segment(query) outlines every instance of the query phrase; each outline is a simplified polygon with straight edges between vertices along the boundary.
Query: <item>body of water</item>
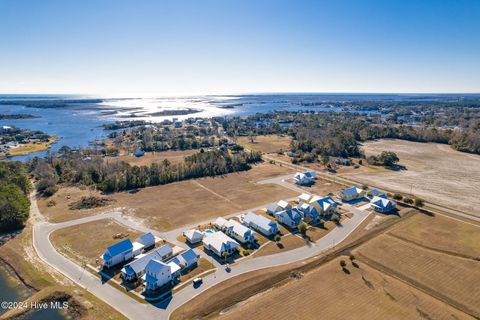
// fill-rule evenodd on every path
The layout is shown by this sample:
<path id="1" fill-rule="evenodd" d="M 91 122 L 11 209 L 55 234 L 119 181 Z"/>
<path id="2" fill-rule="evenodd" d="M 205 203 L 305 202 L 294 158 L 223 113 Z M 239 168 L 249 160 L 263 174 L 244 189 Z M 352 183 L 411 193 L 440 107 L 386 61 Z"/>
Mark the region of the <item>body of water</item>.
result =
<path id="1" fill-rule="evenodd" d="M 102 129 L 100 125 L 119 120 L 144 120 L 154 122 L 160 122 L 166 119 L 176 118 L 180 120 L 191 117 L 206 117 L 223 116 L 227 117 L 242 116 L 273 111 L 341 111 L 334 103 L 361 101 L 369 101 L 373 104 L 377 101 L 429 101 L 441 99 L 458 99 L 458 96 L 442 95 L 410 95 L 388 94 L 264 94 L 260 95 L 244 95 L 179 97 L 103 99 L 101 103 L 78 103 L 59 108 L 32 108 L 19 105 L 9 105 L 4 102 L 10 100 L 43 100 L 78 99 L 83 97 L 73 96 L 29 95 L 0 95 L 0 114 L 31 114 L 39 117 L 34 119 L 0 120 L 0 125 L 16 126 L 22 128 L 39 130 L 55 136 L 59 139 L 51 148 L 54 152 L 64 145 L 72 147 L 85 147 L 96 140 L 105 138 L 107 132 Z M 171 112 L 177 110 L 189 110 L 195 113 L 179 115 L 163 116 L 160 112 Z M 44 156 L 46 152 L 42 152 L 13 158 L 19 160 L 26 160 L 36 156 Z"/>

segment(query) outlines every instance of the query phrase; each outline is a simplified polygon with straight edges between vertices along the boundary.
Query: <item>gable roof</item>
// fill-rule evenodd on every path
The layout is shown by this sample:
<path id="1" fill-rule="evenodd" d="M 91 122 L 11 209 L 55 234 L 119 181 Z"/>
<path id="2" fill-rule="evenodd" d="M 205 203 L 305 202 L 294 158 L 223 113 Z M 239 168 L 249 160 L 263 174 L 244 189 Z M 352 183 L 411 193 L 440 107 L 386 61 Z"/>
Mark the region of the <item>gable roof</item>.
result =
<path id="1" fill-rule="evenodd" d="M 256 214 L 252 212 L 249 212 L 244 216 L 243 221 L 246 223 L 252 223 L 260 227 L 265 230 L 267 230 L 277 225 L 277 223 L 261 215 Z"/>
<path id="2" fill-rule="evenodd" d="M 312 171 L 306 171 L 308 172 L 304 172 L 304 174 L 307 178 L 312 179 L 316 177 L 316 173 Z"/>
<path id="3" fill-rule="evenodd" d="M 195 229 L 191 229 L 186 231 L 185 230 L 184 234 L 187 239 L 196 240 L 202 239 L 204 235 L 201 231 Z"/>
<path id="4" fill-rule="evenodd" d="M 282 208 L 284 209 L 289 207 L 290 205 L 287 201 L 281 200 L 277 202 L 277 205 Z"/>
<path id="5" fill-rule="evenodd" d="M 309 202 L 310 201 L 312 197 L 311 195 L 306 193 L 302 193 L 299 197 L 299 200 L 306 202 Z"/>
<path id="6" fill-rule="evenodd" d="M 377 189 L 373 188 L 375 189 L 371 189 L 369 192 L 369 194 L 373 196 L 377 196 L 381 194 L 381 192 Z"/>
<path id="7" fill-rule="evenodd" d="M 333 199 L 332 197 L 328 196 L 327 197 L 316 199 L 310 203 L 315 204 L 316 204 L 324 211 L 328 210 L 333 208 L 333 209 L 337 207 L 338 205 Z"/>
<path id="8" fill-rule="evenodd" d="M 130 250 L 133 250 L 133 245 L 130 239 L 125 239 L 110 246 L 106 249 L 105 256 L 108 257 L 112 257 Z"/>
<path id="9" fill-rule="evenodd" d="M 138 236 L 137 242 L 138 242 L 148 247 L 155 244 L 155 236 L 150 232 L 144 234 L 139 237 Z"/>
<path id="10" fill-rule="evenodd" d="M 223 227 L 227 222 L 227 220 L 222 217 L 218 217 L 215 221 L 214 224 L 218 226 Z"/>
<path id="11" fill-rule="evenodd" d="M 286 210 L 276 213 L 277 216 L 282 216 L 287 218 L 292 221 L 299 221 L 302 219 L 302 215 L 300 212 L 297 208 L 293 208 L 293 209 Z"/>
<path id="12" fill-rule="evenodd" d="M 384 209 L 385 208 L 391 207 L 396 205 L 397 204 L 393 201 L 383 197 L 377 196 L 375 196 L 371 201 L 371 205 Z"/>
<path id="13" fill-rule="evenodd" d="M 151 260 L 150 259 L 145 268 L 146 273 L 147 271 L 154 274 L 158 274 L 162 272 L 164 270 L 171 270 L 171 267 L 165 263 L 161 261 L 154 259 Z"/>
<path id="14" fill-rule="evenodd" d="M 237 248 L 240 244 L 222 232 L 218 231 L 208 235 L 203 239 L 203 243 L 210 246 L 219 252 L 221 252 L 226 249 Z"/>
<path id="15" fill-rule="evenodd" d="M 348 188 L 341 191 L 344 195 L 351 196 L 357 195 L 362 193 L 363 190 L 354 186 L 349 188 Z"/>
<path id="16" fill-rule="evenodd" d="M 182 262 L 184 261 L 186 265 L 190 265 L 194 263 L 198 260 L 198 256 L 194 250 L 190 248 L 191 249 L 189 249 L 181 254 L 180 255 L 180 260 L 184 260 Z"/>
<path id="17" fill-rule="evenodd" d="M 316 208 L 314 207 L 310 204 L 306 203 L 303 203 L 297 206 L 297 208 L 301 211 L 308 214 L 313 214 L 318 213 Z"/>
<path id="18" fill-rule="evenodd" d="M 163 257 L 170 252 L 172 252 L 172 248 L 168 244 L 158 248 L 146 254 L 140 256 L 136 259 L 128 264 L 121 270 L 128 274 L 133 272 L 136 274 L 145 269 L 146 266 L 150 260 L 157 260 L 161 261 Z"/>
<path id="19" fill-rule="evenodd" d="M 243 236 L 250 233 L 250 234 L 254 232 L 248 228 L 237 221 L 232 219 L 230 219 L 230 221 L 229 219 L 225 225 L 225 228 L 230 229 L 237 234 Z"/>

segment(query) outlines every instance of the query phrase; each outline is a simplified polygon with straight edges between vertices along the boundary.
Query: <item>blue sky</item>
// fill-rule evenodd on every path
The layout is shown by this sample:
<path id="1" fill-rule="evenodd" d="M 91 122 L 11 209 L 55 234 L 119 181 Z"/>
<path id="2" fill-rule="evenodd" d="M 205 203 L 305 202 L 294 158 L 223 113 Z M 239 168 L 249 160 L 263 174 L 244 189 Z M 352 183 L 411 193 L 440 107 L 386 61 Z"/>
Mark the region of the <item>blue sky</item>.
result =
<path id="1" fill-rule="evenodd" d="M 66 93 L 101 94 L 118 96 L 211 94 L 265 92 L 480 92 L 480 1 L 444 0 L 355 0 L 318 1 L 247 0 L 237 1 L 217 0 L 176 1 L 90 0 L 75 1 L 31 0 L 0 0 L 0 93 Z"/>

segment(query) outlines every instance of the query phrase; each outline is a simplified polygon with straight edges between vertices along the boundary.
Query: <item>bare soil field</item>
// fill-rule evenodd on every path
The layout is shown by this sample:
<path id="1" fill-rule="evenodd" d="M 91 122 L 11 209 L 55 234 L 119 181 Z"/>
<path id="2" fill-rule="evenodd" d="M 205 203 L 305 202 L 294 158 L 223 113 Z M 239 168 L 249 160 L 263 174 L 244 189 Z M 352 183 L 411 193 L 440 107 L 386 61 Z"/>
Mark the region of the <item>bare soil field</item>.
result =
<path id="1" fill-rule="evenodd" d="M 465 259 L 431 250 L 398 239 L 387 235 L 382 235 L 360 247 L 357 251 L 358 260 L 363 261 L 381 271 L 399 278 L 427 292 L 432 296 L 440 299 L 476 317 L 480 317 L 480 292 L 478 288 L 480 284 L 480 262 L 472 259 Z"/>
<path id="2" fill-rule="evenodd" d="M 127 228 L 110 219 L 104 219 L 90 222 L 57 230 L 49 236 L 56 249 L 65 255 L 81 264 L 86 263 L 95 265 L 95 262 L 107 247 L 122 239 L 115 239 L 114 235 L 121 233 L 126 236 L 123 239 L 129 238 L 133 241 L 143 233 Z"/>
<path id="3" fill-rule="evenodd" d="M 236 306 L 223 311 L 216 319 L 238 320 L 247 318 L 254 319 L 317 319 L 321 318 L 330 319 L 462 319 L 469 319 L 469 316 L 391 277 L 385 275 L 363 264 L 357 269 L 348 262 L 349 275 L 341 270 L 338 258 L 306 274 L 300 280 L 292 280 L 285 285 L 263 293 L 253 297 L 244 303 L 240 303 Z"/>
<path id="4" fill-rule="evenodd" d="M 480 226 L 475 226 L 437 215 L 432 217 L 424 214 L 418 214 L 389 232 L 390 234 L 415 243 L 428 248 L 453 254 L 480 260 Z"/>
<path id="5" fill-rule="evenodd" d="M 261 136 L 256 136 L 253 143 L 251 141 L 249 138 L 244 136 L 238 137 L 238 143 L 243 146 L 250 150 L 259 151 L 266 153 L 271 153 L 279 151 L 281 148 L 284 152 L 290 150 L 290 146 L 291 138 L 290 136 L 274 135 L 259 135 Z"/>
<path id="6" fill-rule="evenodd" d="M 115 162 L 124 161 L 132 165 L 143 166 L 149 166 L 153 163 L 161 163 L 166 159 L 172 163 L 177 163 L 182 162 L 185 157 L 194 154 L 200 150 L 194 149 L 192 150 L 179 150 L 175 151 L 171 150 L 170 151 L 154 152 L 145 152 L 144 156 L 140 157 L 136 157 L 132 155 L 126 154 L 122 154 L 116 157 L 108 157 L 108 162 L 113 161 Z"/>
<path id="7" fill-rule="evenodd" d="M 262 163 L 245 172 L 229 174 L 221 177 L 196 179 L 161 186 L 145 188 L 136 193 L 117 193 L 108 197 L 115 200 L 115 206 L 129 208 L 129 212 L 152 227 L 161 231 L 170 230 L 185 225 L 203 221 L 276 201 L 280 199 L 294 197 L 297 193 L 275 184 L 256 184 L 257 181 L 289 173 L 290 169 L 266 163 Z"/>
<path id="8" fill-rule="evenodd" d="M 462 210 L 466 212 L 480 216 L 480 178 L 480 156 L 456 151 L 452 149 L 447 145 L 431 143 L 421 143 L 398 140 L 381 140 L 365 143 L 363 147 L 367 156 L 385 151 L 393 151 L 399 156 L 401 165 L 405 166 L 407 170 L 394 171 L 381 169 L 367 173 L 357 173 L 345 174 L 346 178 L 385 189 L 409 194 L 411 190 L 414 195 L 439 204 Z"/>

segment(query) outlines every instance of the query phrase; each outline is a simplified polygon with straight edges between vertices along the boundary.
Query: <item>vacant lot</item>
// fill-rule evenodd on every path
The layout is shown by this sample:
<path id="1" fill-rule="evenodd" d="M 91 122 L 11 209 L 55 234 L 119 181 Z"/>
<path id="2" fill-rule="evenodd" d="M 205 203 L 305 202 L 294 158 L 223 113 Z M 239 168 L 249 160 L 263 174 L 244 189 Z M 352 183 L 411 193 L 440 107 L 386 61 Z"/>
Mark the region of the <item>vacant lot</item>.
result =
<path id="1" fill-rule="evenodd" d="M 253 144 L 249 137 L 241 136 L 243 137 L 238 137 L 238 143 L 251 150 L 258 151 L 265 153 L 269 153 L 276 152 L 280 150 L 286 151 L 290 150 L 290 144 L 291 140 L 292 140 L 290 136 L 270 135 L 261 135 L 255 137 Z"/>
<path id="2" fill-rule="evenodd" d="M 405 223 L 394 229 L 390 234 L 415 243 L 425 247 L 454 254 L 472 258 L 480 259 L 480 226 L 475 226 L 444 217 L 438 215 L 434 217 L 421 214 L 417 214 Z"/>
<path id="3" fill-rule="evenodd" d="M 51 222 L 56 223 L 69 220 L 77 219 L 103 211 L 110 210 L 118 206 L 116 202 L 112 202 L 107 206 L 90 209 L 75 210 L 71 210 L 70 206 L 78 201 L 83 197 L 93 196 L 102 197 L 100 193 L 92 188 L 66 187 L 61 187 L 54 195 L 48 198 L 39 198 L 37 202 L 40 212 Z"/>
<path id="4" fill-rule="evenodd" d="M 391 236 L 382 235 L 367 243 L 358 250 L 360 259 L 388 274 L 394 275 L 426 291 L 434 297 L 438 297 L 477 317 L 480 317 L 480 292 L 478 288 L 480 284 L 480 262 L 475 260 L 461 258 L 427 249 L 398 239 Z"/>
<path id="5" fill-rule="evenodd" d="M 185 157 L 194 154 L 200 150 L 179 150 L 177 151 L 149 152 L 147 152 L 141 157 L 136 157 L 132 155 L 125 154 L 115 157 L 109 157 L 107 161 L 124 161 L 132 165 L 142 166 L 143 165 L 149 166 L 153 163 L 160 163 L 166 160 L 170 161 L 172 163 L 177 163 L 182 162 Z"/>
<path id="6" fill-rule="evenodd" d="M 359 269 L 353 267 L 348 263 L 349 274 L 344 273 L 339 265 L 339 258 L 309 273 L 299 280 L 292 280 L 288 284 L 252 298 L 248 301 L 222 312 L 218 319 L 286 319 L 317 319 L 321 318 L 330 319 L 403 319 L 468 319 L 468 316 L 427 295 L 377 271 L 362 264 Z"/>
<path id="7" fill-rule="evenodd" d="M 178 227 L 203 221 L 269 203 L 284 198 L 295 197 L 297 193 L 274 184 L 257 185 L 256 181 L 269 178 L 291 172 L 286 168 L 265 163 L 260 164 L 245 172 L 229 174 L 221 177 L 197 179 L 161 186 L 145 188 L 136 193 L 121 193 L 113 194 L 110 198 L 114 199 L 117 206 L 126 208 L 136 217 L 143 220 L 149 225 L 159 230 L 170 230 Z"/>
<path id="8" fill-rule="evenodd" d="M 321 196 L 325 196 L 331 193 L 333 194 L 337 194 L 340 190 L 347 188 L 343 185 L 320 178 L 315 179 L 315 183 L 310 186 L 302 186 L 296 185 L 299 187 L 309 193 Z M 295 183 L 294 182 L 293 178 L 287 182 Z"/>
<path id="9" fill-rule="evenodd" d="M 94 265 L 96 260 L 105 250 L 109 246 L 122 239 L 114 239 L 114 235 L 123 234 L 123 239 L 129 238 L 133 241 L 142 233 L 125 227 L 110 219 L 105 219 L 86 223 L 57 230 L 50 235 L 51 240 L 54 245 L 60 252 L 81 264 L 86 263 Z"/>
<path id="10" fill-rule="evenodd" d="M 406 170 L 399 171 L 379 170 L 366 173 L 358 173 L 347 174 L 346 177 L 367 184 L 390 190 L 408 193 L 412 190 L 414 195 L 421 197 L 427 200 L 475 214 L 480 216 L 480 178 L 480 156 L 459 152 L 452 149 L 447 145 L 431 143 L 421 143 L 398 140 L 380 140 L 373 142 L 365 143 L 363 147 L 367 156 L 386 150 L 396 152 L 400 159 L 400 164 L 405 166 Z"/>
<path id="11" fill-rule="evenodd" d="M 264 256 L 269 255 L 275 254 L 287 251 L 301 247 L 307 244 L 307 241 L 302 239 L 295 235 L 287 235 L 289 236 L 282 237 L 281 241 L 277 243 L 273 241 L 267 244 L 256 252 L 255 251 L 254 257 Z"/>

